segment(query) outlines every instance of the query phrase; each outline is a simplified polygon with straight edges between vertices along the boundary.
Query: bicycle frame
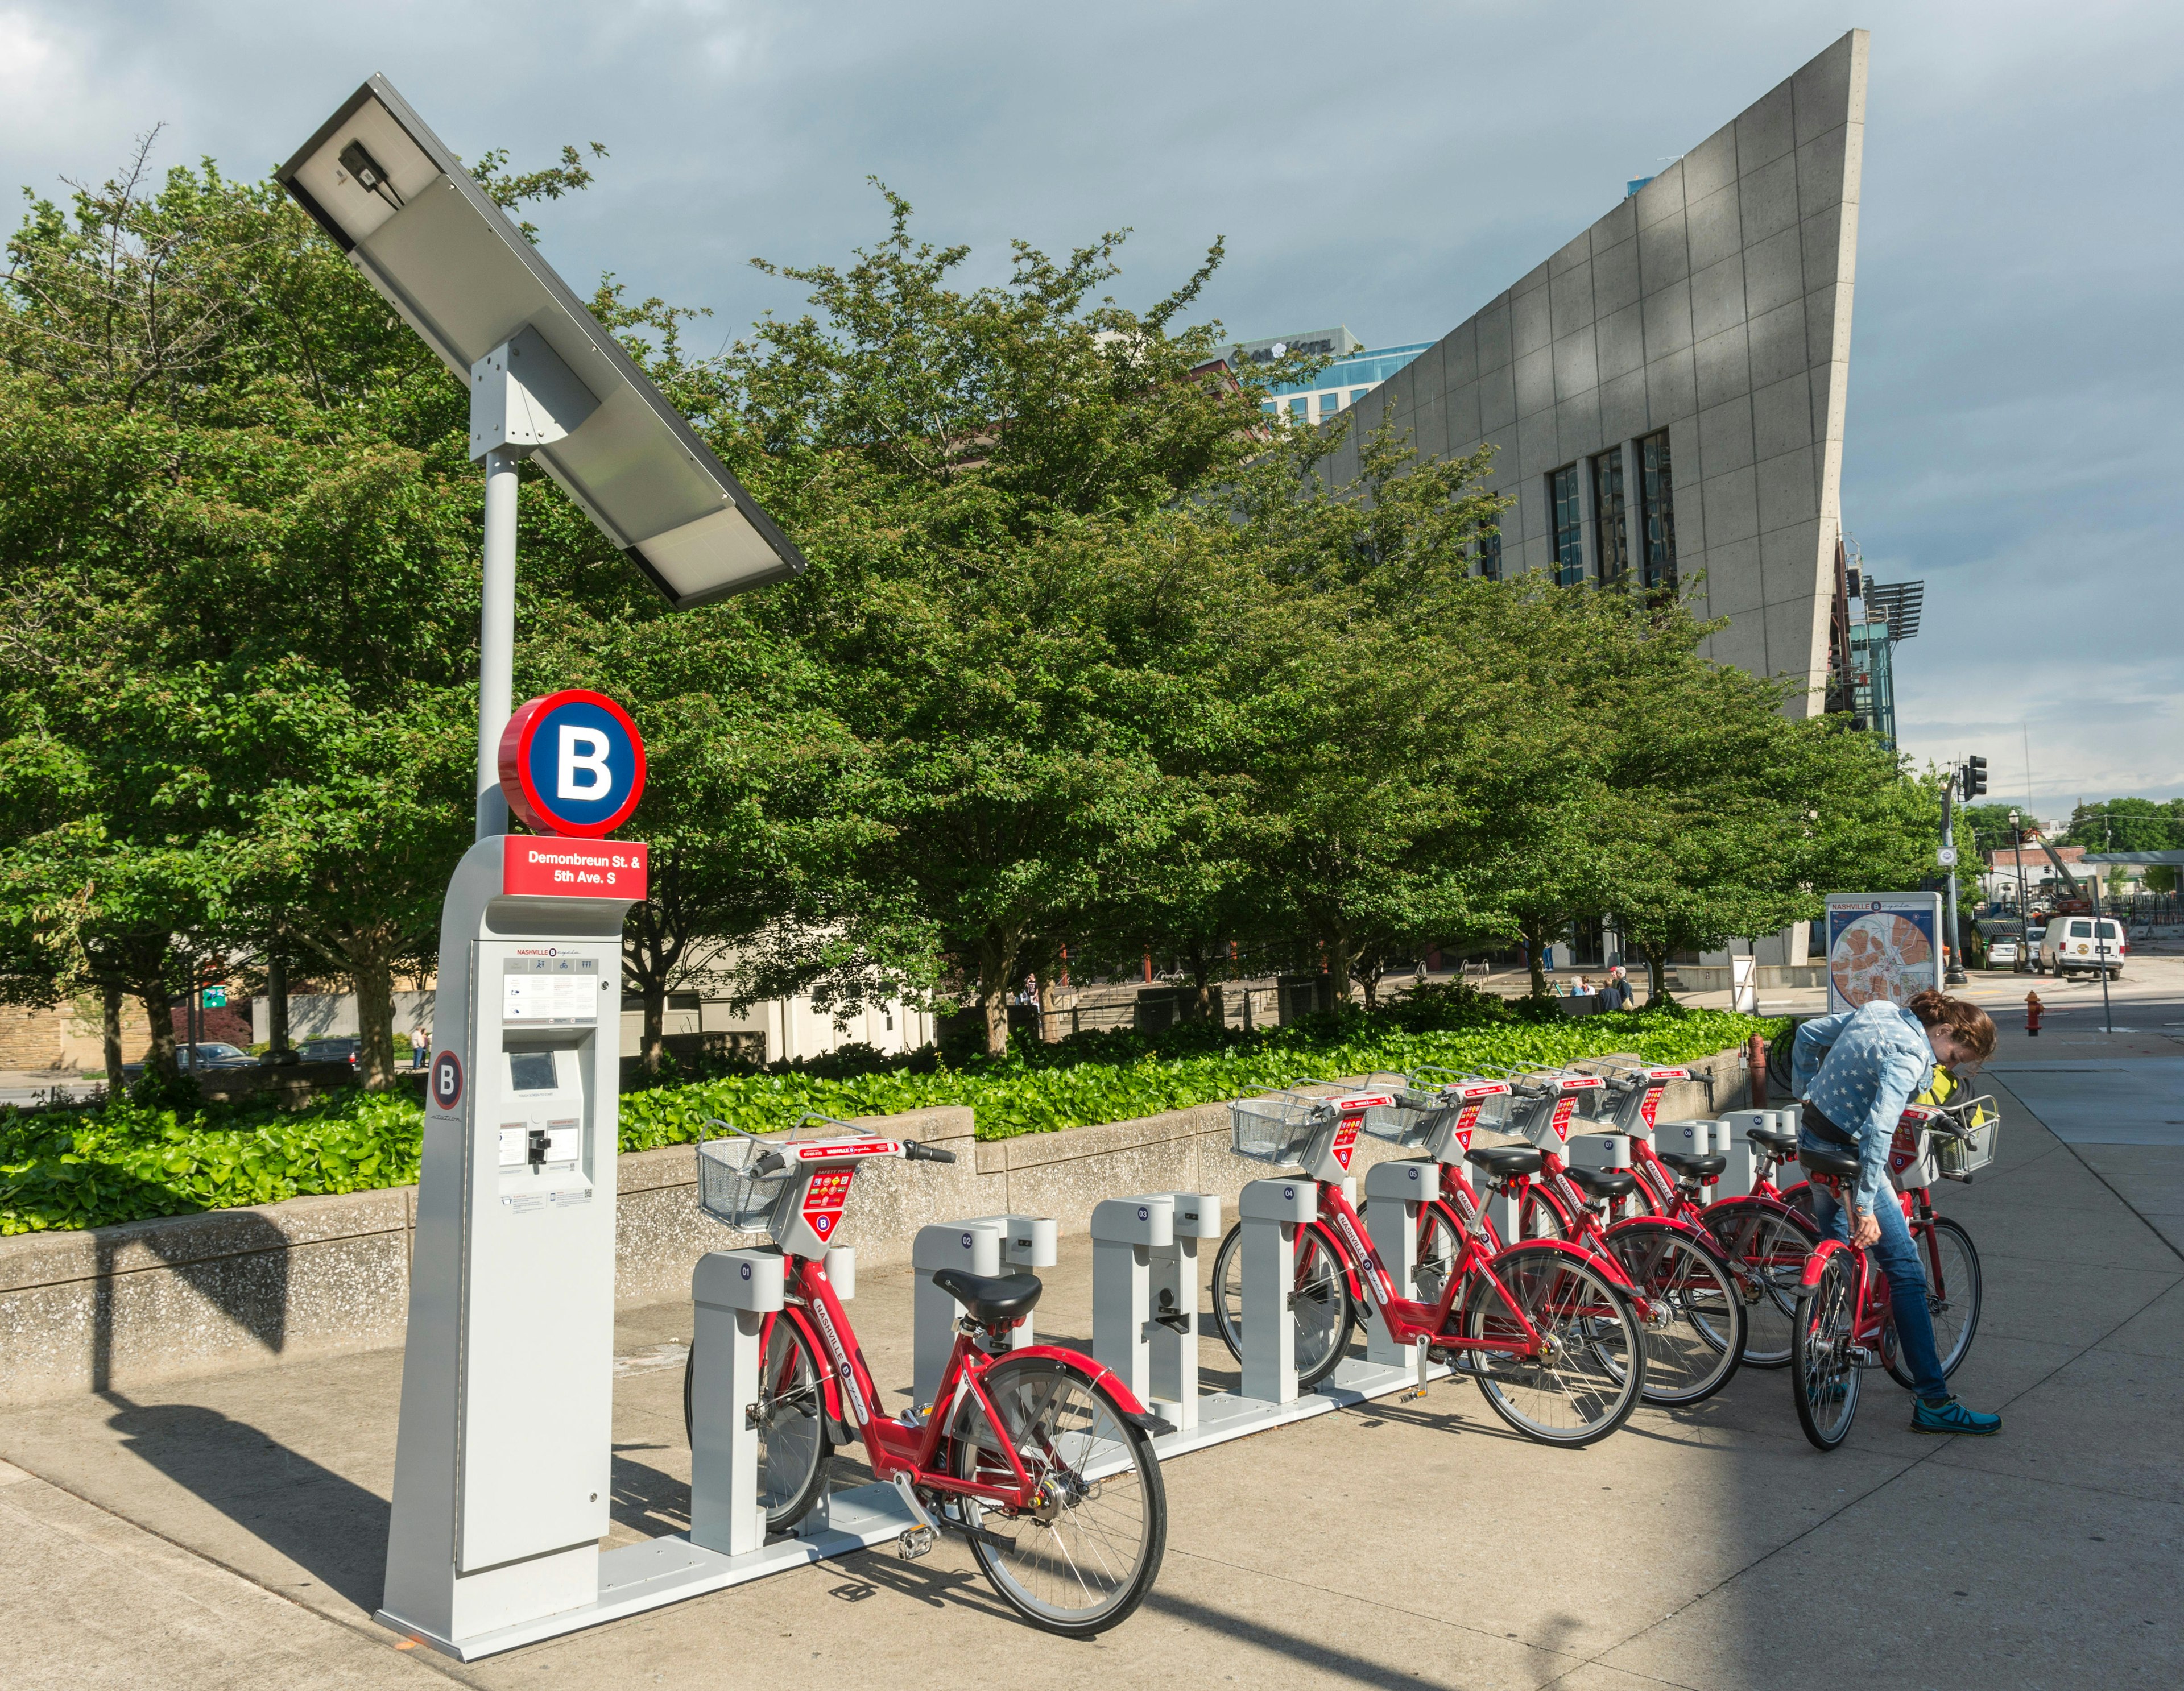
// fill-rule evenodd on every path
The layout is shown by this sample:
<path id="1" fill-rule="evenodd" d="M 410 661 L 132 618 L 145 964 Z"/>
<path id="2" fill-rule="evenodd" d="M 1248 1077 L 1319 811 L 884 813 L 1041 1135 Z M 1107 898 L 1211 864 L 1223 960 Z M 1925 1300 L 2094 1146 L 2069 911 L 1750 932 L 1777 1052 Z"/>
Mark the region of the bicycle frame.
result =
<path id="1" fill-rule="evenodd" d="M 983 1385 L 983 1376 L 1000 1360 L 979 1348 L 968 1320 L 961 1322 L 930 1413 L 921 1421 L 878 1414 L 878 1394 L 851 1325 L 820 1262 L 791 1255 L 788 1262 L 785 1308 L 762 1325 L 760 1354 L 766 1354 L 773 1321 L 788 1318 L 801 1328 L 820 1366 L 820 1382 L 829 1420 L 856 1428 L 875 1478 L 884 1482 L 905 1482 L 921 1489 L 967 1497 L 1002 1508 L 1031 1507 L 1035 1486 L 1017 1456 L 1013 1441 Z M 1017 1479 L 1015 1487 L 1003 1488 L 965 1480 L 946 1471 L 945 1453 L 966 1399 L 984 1417 Z M 1110 1393 L 1127 1416 L 1147 1413 L 1122 1380 L 1092 1359 L 1063 1347 L 1031 1346 L 1006 1354 L 1050 1358 L 1080 1366 L 1090 1382 Z"/>
<path id="2" fill-rule="evenodd" d="M 1801 1282 L 1803 1290 L 1817 1286 L 1830 1259 L 1854 1249 L 1858 1311 L 1852 1342 L 1877 1360 L 1892 1312 L 1892 1293 L 1886 1274 L 1875 1272 L 1869 1252 L 1830 1234 L 1809 1254 Z M 1930 1187 L 1920 1183 L 1895 1194 L 1908 1229 L 1925 1260 L 1930 1294 L 1947 1299 L 1935 1221 L 1938 1214 L 1932 1204 Z M 1920 1136 L 1930 1130 L 1938 1110 L 1914 1106 L 1901 1117 L 1890 1162 L 1897 1172 L 1914 1171 L 1925 1165 L 1919 1145 Z M 1840 1176 L 1814 1173 L 1809 1183 L 1829 1193 L 1840 1206 L 1849 1208 Z"/>
<path id="3" fill-rule="evenodd" d="M 1037 1484 L 1026 1474 L 1011 1436 L 982 1382 L 999 1360 L 975 1343 L 982 1329 L 995 1342 L 1018 1321 L 983 1329 L 964 1317 L 929 1413 L 895 1418 L 878 1413 L 880 1397 L 850 1321 L 828 1278 L 823 1256 L 837 1234 L 858 1169 L 866 1160 L 928 1156 L 914 1143 L 882 1138 L 822 1117 L 814 1119 L 845 1130 L 848 1137 L 798 1143 L 792 1138 L 767 1149 L 789 1182 L 772 1208 L 766 1231 L 784 1257 L 784 1306 L 760 1323 L 760 1356 L 770 1355 L 775 1321 L 788 1320 L 800 1331 L 816 1367 L 825 1418 L 833 1430 L 855 1428 L 876 1479 L 1017 1510 L 1033 1506 Z M 983 1416 L 1016 1479 L 1015 1486 L 995 1486 L 963 1479 L 946 1471 L 946 1453 L 967 1401 Z M 1083 1374 L 1088 1384 L 1109 1394 L 1125 1417 L 1150 1426 L 1155 1421 L 1123 1382 L 1095 1359 L 1059 1346 L 1029 1346 L 1006 1354 L 1061 1360 Z M 787 1382 L 767 1382 L 769 1393 Z"/>
<path id="4" fill-rule="evenodd" d="M 1494 1252 L 1468 1226 L 1457 1228 L 1464 1246 L 1437 1303 L 1425 1303 L 1396 1295 L 1393 1278 L 1366 1236 L 1361 1220 L 1340 1184 L 1317 1181 L 1321 1219 L 1306 1227 L 1319 1236 L 1343 1268 L 1350 1296 L 1379 1315 L 1390 1338 L 1401 1346 L 1426 1343 L 1433 1352 L 1486 1351 L 1529 1356 L 1541 1349 L 1541 1336 L 1493 1270 Z M 1474 1275 L 1483 1276 L 1522 1331 L 1523 1339 L 1473 1338 L 1446 1332 L 1447 1321 L 1460 1294 Z M 1623 1287 L 1629 1282 L 1613 1260 L 1564 1240 L 1525 1241 L 1556 1249 Z M 1469 1199 L 1468 1186 L 1458 1188 Z"/>

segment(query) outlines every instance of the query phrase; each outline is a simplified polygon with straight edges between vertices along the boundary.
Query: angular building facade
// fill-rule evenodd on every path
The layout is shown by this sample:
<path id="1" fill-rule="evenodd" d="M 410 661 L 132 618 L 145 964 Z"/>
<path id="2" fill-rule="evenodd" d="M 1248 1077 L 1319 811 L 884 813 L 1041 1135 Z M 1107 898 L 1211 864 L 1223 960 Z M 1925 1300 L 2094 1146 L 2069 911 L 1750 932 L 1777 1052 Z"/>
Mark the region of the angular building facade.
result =
<path id="1" fill-rule="evenodd" d="M 1494 445 L 1494 488 L 1516 500 L 1481 566 L 1495 574 L 1549 569 L 1563 581 L 1631 580 L 1650 585 L 1699 585 L 1693 608 L 1729 625 L 1710 639 L 1709 656 L 1756 673 L 1797 678 L 1811 690 L 1795 714 L 1819 711 L 1828 673 L 1869 37 L 1850 32 L 1623 202 L 1354 406 L 1359 433 L 1391 419 L 1424 453 L 1457 455 Z M 1338 485 L 1357 473 L 1355 436 L 1327 466 Z"/>

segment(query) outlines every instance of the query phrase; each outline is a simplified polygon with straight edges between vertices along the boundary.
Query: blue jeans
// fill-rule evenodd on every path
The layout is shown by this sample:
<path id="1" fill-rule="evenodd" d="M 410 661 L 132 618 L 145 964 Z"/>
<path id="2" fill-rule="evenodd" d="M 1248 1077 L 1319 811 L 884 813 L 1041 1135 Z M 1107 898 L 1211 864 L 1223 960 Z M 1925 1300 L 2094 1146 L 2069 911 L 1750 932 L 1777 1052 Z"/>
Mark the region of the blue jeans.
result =
<path id="1" fill-rule="evenodd" d="M 1881 1266 L 1890 1286 L 1894 1321 L 1902 1360 L 1914 1380 L 1914 1390 L 1922 1398 L 1939 1401 L 1950 1394 L 1941 1366 L 1927 1300 L 1928 1285 L 1925 1266 L 1892 1188 L 1884 1187 L 1875 1211 L 1880 1234 L 1871 1252 Z M 1849 1237 L 1848 1211 L 1816 1183 L 1811 1188 L 1816 1219 L 1824 1232 L 1847 1243 Z M 1828 1146 L 1802 1133 L 1800 1142 L 1840 1153 L 1842 1147 Z"/>

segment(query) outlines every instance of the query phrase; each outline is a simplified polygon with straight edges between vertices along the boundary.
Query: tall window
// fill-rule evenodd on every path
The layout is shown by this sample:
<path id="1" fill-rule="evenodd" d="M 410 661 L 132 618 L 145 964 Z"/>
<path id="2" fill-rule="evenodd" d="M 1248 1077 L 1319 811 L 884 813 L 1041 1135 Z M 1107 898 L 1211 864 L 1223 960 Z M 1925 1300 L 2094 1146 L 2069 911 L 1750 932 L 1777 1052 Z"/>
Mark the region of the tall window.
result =
<path id="1" fill-rule="evenodd" d="M 1549 494 L 1552 520 L 1552 555 L 1558 585 L 1574 585 L 1585 579 L 1579 471 L 1574 464 L 1549 473 Z"/>
<path id="2" fill-rule="evenodd" d="M 1498 526 L 1481 534 L 1477 543 L 1477 553 L 1479 575 L 1486 580 L 1498 581 L 1502 578 L 1502 536 Z"/>
<path id="3" fill-rule="evenodd" d="M 1592 459 L 1596 518 L 1599 535 L 1600 578 L 1604 584 L 1621 578 L 1630 566 L 1625 505 L 1625 484 L 1622 451 L 1619 446 Z"/>
<path id="4" fill-rule="evenodd" d="M 1640 562 L 1642 581 L 1646 587 L 1674 589 L 1677 581 L 1674 506 L 1669 434 L 1665 431 L 1638 441 L 1641 525 Z"/>

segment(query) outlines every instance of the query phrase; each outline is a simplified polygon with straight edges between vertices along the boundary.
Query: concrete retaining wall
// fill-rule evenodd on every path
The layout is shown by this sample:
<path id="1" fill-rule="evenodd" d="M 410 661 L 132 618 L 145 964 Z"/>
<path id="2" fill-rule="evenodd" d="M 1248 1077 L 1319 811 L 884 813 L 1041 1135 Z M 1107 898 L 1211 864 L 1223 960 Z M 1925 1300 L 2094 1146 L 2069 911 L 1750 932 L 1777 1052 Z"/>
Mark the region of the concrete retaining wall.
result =
<path id="1" fill-rule="evenodd" d="M 97 1228 L 0 1238 L 0 1404 L 18 1404 L 396 1345 L 404 1337 L 415 1188 L 403 1188 Z M 905 1264 L 917 1229 L 934 1222 L 1009 1211 L 1053 1216 L 1065 1233 L 1084 1231 L 1093 1204 L 1104 1197 L 1143 1191 L 1195 1190 L 1217 1193 L 1227 1204 L 1261 1169 L 1228 1153 L 1227 1109 L 1218 1103 L 1151 1117 L 979 1144 L 968 1108 L 937 1109 L 866 1121 L 957 1154 L 955 1165 L 869 1164 L 860 1176 L 846 1236 L 866 1267 Z M 760 1241 L 725 1230 L 695 1209 L 693 1150 L 676 1146 L 618 1159 L 617 1299 L 627 1305 L 686 1297 L 694 1260 L 706 1251 Z M 1660 1119 L 1710 1113 L 1743 1103 L 1742 1054 L 1732 1051 L 1698 1065 L 1715 1082 L 1672 1088 Z M 1369 1139 L 1361 1143 L 1358 1172 L 1395 1150 Z"/>

